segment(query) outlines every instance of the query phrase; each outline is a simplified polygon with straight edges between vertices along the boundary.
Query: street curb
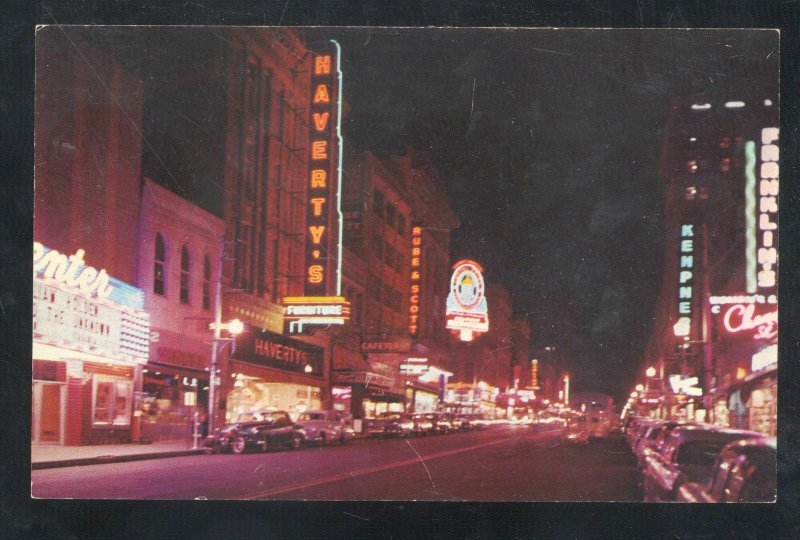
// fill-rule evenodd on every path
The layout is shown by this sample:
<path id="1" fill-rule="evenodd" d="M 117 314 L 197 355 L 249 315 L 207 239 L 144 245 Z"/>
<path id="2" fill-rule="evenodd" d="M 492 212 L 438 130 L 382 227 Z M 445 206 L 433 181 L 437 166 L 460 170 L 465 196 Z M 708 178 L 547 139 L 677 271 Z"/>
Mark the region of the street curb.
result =
<path id="1" fill-rule="evenodd" d="M 98 456 L 90 458 L 80 458 L 64 460 L 37 462 L 31 464 L 31 469 L 35 470 L 100 464 L 117 463 L 134 461 L 186 456 L 200 454 L 204 453 L 203 448 L 181 451 L 159 452 L 155 453 L 124 455 L 118 455 Z"/>

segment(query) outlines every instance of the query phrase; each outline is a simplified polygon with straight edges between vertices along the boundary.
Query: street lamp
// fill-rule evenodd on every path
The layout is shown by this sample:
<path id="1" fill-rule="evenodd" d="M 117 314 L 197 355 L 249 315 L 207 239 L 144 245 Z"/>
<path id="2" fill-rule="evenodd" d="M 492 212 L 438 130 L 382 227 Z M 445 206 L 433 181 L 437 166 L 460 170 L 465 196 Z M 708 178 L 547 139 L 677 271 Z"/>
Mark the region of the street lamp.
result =
<path id="1" fill-rule="evenodd" d="M 215 322 L 208 325 L 214 332 L 214 336 L 212 342 L 212 351 L 209 378 L 208 413 L 208 434 L 210 435 L 213 429 L 215 410 L 215 395 L 217 362 L 217 358 L 222 349 L 218 344 L 223 341 L 223 348 L 226 343 L 231 343 L 233 351 L 235 348 L 235 337 L 243 331 L 245 325 L 238 319 L 234 319 L 226 323 L 221 323 L 221 315 L 219 286 Z M 231 337 L 227 338 L 221 338 L 221 330 L 227 330 Z"/>
<path id="2" fill-rule="evenodd" d="M 645 374 L 648 379 L 654 377 L 656 374 L 656 369 L 653 367 L 651 366 L 647 368 Z"/>
<path id="3" fill-rule="evenodd" d="M 643 385 L 640 383 L 636 385 L 635 390 L 640 393 L 644 391 L 645 389 L 644 385 Z"/>

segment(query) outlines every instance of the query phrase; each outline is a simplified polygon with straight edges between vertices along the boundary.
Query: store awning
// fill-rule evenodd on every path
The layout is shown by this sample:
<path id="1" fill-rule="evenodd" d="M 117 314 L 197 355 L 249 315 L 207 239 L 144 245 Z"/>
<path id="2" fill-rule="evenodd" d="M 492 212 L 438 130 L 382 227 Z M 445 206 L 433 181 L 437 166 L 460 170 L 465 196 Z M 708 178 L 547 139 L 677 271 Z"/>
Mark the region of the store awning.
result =
<path id="1" fill-rule="evenodd" d="M 369 365 L 366 360 L 360 352 L 340 345 L 333 345 L 333 370 L 367 371 L 369 369 Z"/>

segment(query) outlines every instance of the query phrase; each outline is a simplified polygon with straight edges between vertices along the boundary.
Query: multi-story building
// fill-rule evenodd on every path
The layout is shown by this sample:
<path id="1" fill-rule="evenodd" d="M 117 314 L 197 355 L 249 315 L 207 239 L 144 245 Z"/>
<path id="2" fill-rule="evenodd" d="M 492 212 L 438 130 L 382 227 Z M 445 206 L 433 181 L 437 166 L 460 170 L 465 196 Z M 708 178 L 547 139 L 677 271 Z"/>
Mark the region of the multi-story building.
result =
<path id="1" fill-rule="evenodd" d="M 777 304 L 778 119 L 777 100 L 768 87 L 749 95 L 675 100 L 671 109 L 662 154 L 661 175 L 666 184 L 666 246 L 665 269 L 646 366 L 657 367 L 658 375 L 648 383 L 649 390 L 663 395 L 659 409 L 663 415 L 695 418 L 774 434 L 776 429 Z"/>
<path id="2" fill-rule="evenodd" d="M 51 27 L 37 31 L 36 65 L 34 269 L 32 391 L 32 442 L 73 445 L 127 442 L 136 437 L 134 416 L 136 392 L 141 388 L 142 366 L 148 359 L 149 318 L 144 309 L 142 291 L 136 287 L 141 146 L 142 82 L 102 48 L 93 44 L 84 29 Z"/>
<path id="3" fill-rule="evenodd" d="M 312 108 L 319 100 L 331 101 L 334 89 L 326 87 L 323 95 L 314 93 L 312 81 L 322 46 L 307 43 L 299 33 L 290 29 L 194 29 L 147 30 L 156 46 L 148 48 L 139 68 L 151 74 L 146 88 L 144 132 L 149 144 L 144 154 L 144 174 L 224 220 L 227 245 L 223 277 L 222 320 L 239 319 L 247 325 L 233 352 L 227 347 L 218 359 L 221 379 L 218 420 L 269 407 L 278 407 L 293 413 L 330 403 L 329 370 L 331 351 L 328 331 L 304 336 L 284 336 L 283 298 L 303 296 L 307 292 L 308 220 L 318 213 L 320 202 L 309 199 L 311 163 L 317 156 L 317 146 L 312 141 Z M 327 263 L 336 258 L 334 235 L 327 233 L 318 254 Z M 335 157 L 337 149 L 331 144 L 325 157 Z M 330 271 L 322 288 L 332 281 Z M 331 121 L 324 127 L 332 133 Z M 333 214 L 327 206 L 322 212 Z"/>
<path id="4" fill-rule="evenodd" d="M 143 371 L 141 414 L 141 437 L 148 440 L 187 438 L 192 431 L 196 412 L 198 433 L 208 410 L 209 366 L 211 347 L 209 324 L 214 320 L 215 294 L 219 276 L 221 241 L 225 233 L 225 221 L 146 178 L 142 184 L 141 209 L 139 227 L 139 272 L 137 285 L 144 293 L 144 307 L 151 315 L 151 335 L 149 360 Z"/>

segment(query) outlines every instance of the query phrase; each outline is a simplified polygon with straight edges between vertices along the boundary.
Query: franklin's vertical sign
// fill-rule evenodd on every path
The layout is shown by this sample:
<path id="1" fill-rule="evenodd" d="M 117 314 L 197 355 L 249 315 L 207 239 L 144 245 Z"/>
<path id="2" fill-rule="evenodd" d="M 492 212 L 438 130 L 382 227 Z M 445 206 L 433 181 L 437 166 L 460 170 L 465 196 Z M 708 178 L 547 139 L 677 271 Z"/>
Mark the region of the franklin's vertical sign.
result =
<path id="1" fill-rule="evenodd" d="M 306 193 L 307 198 L 305 240 L 304 297 L 284 297 L 286 331 L 290 333 L 302 333 L 305 326 L 324 326 L 344 323 L 349 317 L 349 304 L 341 295 L 341 244 L 342 230 L 341 197 L 342 142 L 341 131 L 341 90 L 340 51 L 338 43 L 332 40 L 312 47 L 309 123 L 309 168 Z"/>

